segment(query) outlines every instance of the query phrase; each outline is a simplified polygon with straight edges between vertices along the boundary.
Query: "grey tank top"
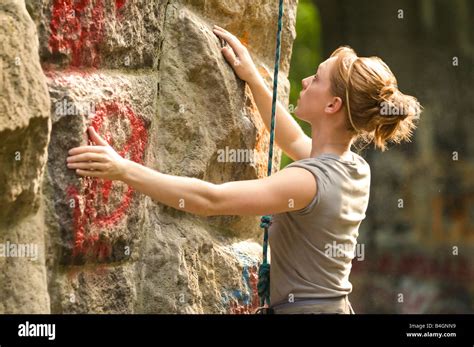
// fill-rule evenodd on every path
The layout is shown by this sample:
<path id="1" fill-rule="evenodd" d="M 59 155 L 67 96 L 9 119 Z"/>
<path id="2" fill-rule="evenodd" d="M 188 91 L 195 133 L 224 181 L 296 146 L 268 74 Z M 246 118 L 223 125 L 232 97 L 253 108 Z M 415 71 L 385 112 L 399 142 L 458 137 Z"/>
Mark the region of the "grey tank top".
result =
<path id="1" fill-rule="evenodd" d="M 363 219 L 368 205 L 370 188 L 370 168 L 367 162 L 358 154 L 351 152 L 348 160 L 333 154 L 323 154 L 317 157 L 304 159 L 292 163 L 286 167 L 298 167 L 310 171 L 315 177 L 317 184 L 317 193 L 310 203 L 304 209 L 274 215 L 269 231 L 269 240 L 271 252 L 271 305 L 299 299 L 336 297 L 348 294 L 353 290 L 349 278 L 356 247 L 359 227 Z"/>

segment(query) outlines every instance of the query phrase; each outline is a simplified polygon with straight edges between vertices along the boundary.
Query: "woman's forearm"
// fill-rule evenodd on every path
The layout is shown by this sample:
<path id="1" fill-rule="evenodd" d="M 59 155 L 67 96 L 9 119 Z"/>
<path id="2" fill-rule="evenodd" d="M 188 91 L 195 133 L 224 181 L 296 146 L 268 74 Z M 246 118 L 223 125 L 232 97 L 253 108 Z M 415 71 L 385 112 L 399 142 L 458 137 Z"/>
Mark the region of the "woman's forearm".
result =
<path id="1" fill-rule="evenodd" d="M 181 177 L 164 174 L 134 162 L 127 160 L 124 167 L 124 171 L 120 180 L 132 187 L 136 190 L 151 197 L 153 199 L 159 202 L 177 209 L 196 214 L 206 216 L 211 215 L 213 204 L 213 198 L 215 189 L 215 185 L 195 178 Z"/>

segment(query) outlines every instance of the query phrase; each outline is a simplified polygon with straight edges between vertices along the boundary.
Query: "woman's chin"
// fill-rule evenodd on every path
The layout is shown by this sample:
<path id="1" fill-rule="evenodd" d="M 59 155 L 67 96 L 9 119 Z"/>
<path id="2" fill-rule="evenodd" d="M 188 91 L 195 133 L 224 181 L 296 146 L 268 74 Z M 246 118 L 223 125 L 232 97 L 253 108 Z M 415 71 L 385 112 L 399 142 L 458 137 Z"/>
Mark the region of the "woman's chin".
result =
<path id="1" fill-rule="evenodd" d="M 302 116 L 298 106 L 297 105 L 294 111 L 295 118 L 296 116 L 299 119 L 304 120 L 304 118 Z"/>

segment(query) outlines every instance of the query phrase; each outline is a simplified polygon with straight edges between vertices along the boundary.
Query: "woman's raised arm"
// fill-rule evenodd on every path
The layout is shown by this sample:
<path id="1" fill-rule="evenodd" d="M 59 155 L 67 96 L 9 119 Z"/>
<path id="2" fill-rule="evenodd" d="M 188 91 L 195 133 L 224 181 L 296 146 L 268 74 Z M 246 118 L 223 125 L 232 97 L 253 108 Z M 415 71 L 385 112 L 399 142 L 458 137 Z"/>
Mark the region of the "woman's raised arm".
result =
<path id="1" fill-rule="evenodd" d="M 262 119 L 266 127 L 270 131 L 271 112 L 272 104 L 272 92 L 265 84 L 256 67 L 246 47 L 233 35 L 227 31 L 221 28 L 216 26 L 214 32 L 218 37 L 226 41 L 229 45 L 221 49 L 224 56 L 239 77 L 246 82 L 249 86 Z M 275 140 L 278 146 L 291 158 L 296 161 L 302 159 L 309 158 L 311 153 L 312 143 L 311 138 L 306 135 L 299 125 L 278 101 L 277 106 L 275 136 Z"/>

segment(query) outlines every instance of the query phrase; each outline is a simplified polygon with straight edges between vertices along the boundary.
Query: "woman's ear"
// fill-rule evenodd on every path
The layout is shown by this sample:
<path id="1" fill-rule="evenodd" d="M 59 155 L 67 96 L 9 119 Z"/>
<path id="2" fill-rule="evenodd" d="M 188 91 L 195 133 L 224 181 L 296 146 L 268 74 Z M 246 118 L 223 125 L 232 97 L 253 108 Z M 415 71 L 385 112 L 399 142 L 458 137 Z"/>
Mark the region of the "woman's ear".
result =
<path id="1" fill-rule="evenodd" d="M 326 113 L 331 114 L 337 113 L 342 107 L 342 99 L 339 97 L 333 97 L 327 105 L 326 104 L 325 111 Z"/>

